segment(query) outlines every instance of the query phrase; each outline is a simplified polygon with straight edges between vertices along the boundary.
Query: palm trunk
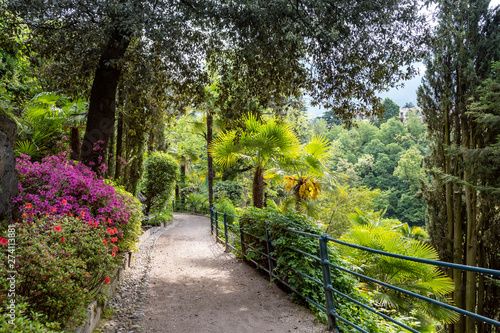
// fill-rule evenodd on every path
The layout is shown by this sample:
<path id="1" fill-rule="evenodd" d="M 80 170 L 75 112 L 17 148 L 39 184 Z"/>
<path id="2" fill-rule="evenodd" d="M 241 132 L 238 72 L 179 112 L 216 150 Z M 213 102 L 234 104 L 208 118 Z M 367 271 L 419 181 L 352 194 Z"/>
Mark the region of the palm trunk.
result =
<path id="1" fill-rule="evenodd" d="M 212 157 L 208 152 L 208 148 L 212 141 L 213 137 L 212 129 L 213 125 L 213 117 L 209 110 L 208 112 L 207 110 L 207 138 L 206 136 L 207 144 L 207 169 L 208 174 L 207 176 L 208 184 L 209 206 L 211 208 L 213 204 L 213 161 Z"/>
<path id="2" fill-rule="evenodd" d="M 256 168 L 254 175 L 253 182 L 253 188 L 252 194 L 253 206 L 259 208 L 263 208 L 264 198 L 264 188 L 265 184 L 264 182 L 263 171 L 264 171 L 260 165 L 259 164 Z"/>

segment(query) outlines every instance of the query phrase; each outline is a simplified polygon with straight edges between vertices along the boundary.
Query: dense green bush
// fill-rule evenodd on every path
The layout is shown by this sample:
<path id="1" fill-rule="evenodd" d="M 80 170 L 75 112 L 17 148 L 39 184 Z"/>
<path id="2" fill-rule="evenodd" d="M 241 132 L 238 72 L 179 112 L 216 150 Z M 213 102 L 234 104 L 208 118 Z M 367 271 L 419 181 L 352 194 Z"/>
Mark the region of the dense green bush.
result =
<path id="1" fill-rule="evenodd" d="M 214 199 L 216 200 L 221 197 L 226 197 L 230 199 L 233 203 L 233 204 L 237 205 L 240 203 L 243 192 L 243 186 L 235 182 L 229 181 L 223 181 L 215 184 L 213 189 L 214 193 Z"/>
<path id="2" fill-rule="evenodd" d="M 223 213 L 227 213 L 227 222 L 232 224 L 236 219 L 236 216 L 237 212 L 235 207 L 233 203 L 230 199 L 224 197 L 220 197 L 217 201 L 214 202 L 214 207 L 216 211 Z"/>
<path id="3" fill-rule="evenodd" d="M 42 314 L 40 318 L 30 318 L 41 323 L 59 322 L 63 330 L 70 330 L 81 324 L 85 318 L 86 308 L 97 292 L 100 286 L 118 265 L 120 258 L 117 253 L 116 239 L 104 240 L 100 233 L 102 229 L 90 224 L 83 224 L 79 217 L 67 217 L 54 219 L 49 216 L 29 222 L 11 224 L 10 229 L 15 229 L 16 245 L 16 263 L 14 269 L 17 273 L 16 286 L 16 298 L 18 302 L 23 301 L 28 303 L 30 312 Z M 7 268 L 8 246 L 0 246 L 0 287 L 2 294 L 6 294 L 9 284 L 7 271 L 12 270 Z"/>
<path id="4" fill-rule="evenodd" d="M 12 315 L 13 314 L 16 318 L 11 317 L 11 311 L 0 314 L 0 333 L 54 333 L 60 331 L 60 327 L 59 323 L 42 323 L 38 320 L 42 315 L 38 313 L 28 312 L 28 304 L 24 302 L 19 302 L 15 304 Z"/>
<path id="5" fill-rule="evenodd" d="M 146 198 L 146 213 L 152 210 L 155 211 L 163 211 L 168 203 L 175 186 L 175 182 L 179 177 L 179 165 L 173 157 L 163 152 L 154 152 L 149 155 L 145 163 L 145 171 L 142 186 L 142 191 Z"/>
<path id="6" fill-rule="evenodd" d="M 118 244 L 118 248 L 120 253 L 136 250 L 137 238 L 141 235 L 142 231 L 141 227 L 143 214 L 142 211 L 142 205 L 140 201 L 130 193 L 125 190 L 122 186 L 118 186 L 107 179 L 107 182 L 110 182 L 114 186 L 116 196 L 128 210 L 128 223 L 123 225 L 122 226 L 122 236 Z"/>

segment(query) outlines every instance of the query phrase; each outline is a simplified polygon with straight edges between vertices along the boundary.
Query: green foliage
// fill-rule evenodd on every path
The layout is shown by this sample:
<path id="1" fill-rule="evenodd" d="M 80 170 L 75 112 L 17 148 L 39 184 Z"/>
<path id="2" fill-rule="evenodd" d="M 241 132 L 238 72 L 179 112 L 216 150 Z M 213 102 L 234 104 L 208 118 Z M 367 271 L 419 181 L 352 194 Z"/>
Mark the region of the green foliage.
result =
<path id="1" fill-rule="evenodd" d="M 232 201 L 236 206 L 240 203 L 243 192 L 243 186 L 235 182 L 229 181 L 222 181 L 224 182 L 219 182 L 214 185 L 214 199 L 216 200 L 220 197 L 226 197 Z"/>
<path id="2" fill-rule="evenodd" d="M 170 200 L 176 181 L 179 177 L 179 165 L 172 156 L 162 152 L 154 152 L 149 155 L 145 163 L 145 172 L 142 186 L 142 190 L 146 198 L 146 212 L 152 210 L 163 211 Z"/>
<path id="3" fill-rule="evenodd" d="M 214 206 L 217 211 L 223 213 L 227 213 L 227 222 L 232 224 L 236 221 L 236 217 L 237 211 L 232 201 L 229 199 L 222 196 L 214 202 Z"/>
<path id="4" fill-rule="evenodd" d="M 371 219 L 376 219 L 380 218 L 380 212 L 374 212 L 376 205 L 374 200 L 380 193 L 379 189 L 371 190 L 365 187 L 351 187 L 344 185 L 338 187 L 338 192 L 325 193 L 321 199 L 321 210 L 320 219 L 324 226 L 326 232 L 335 238 L 339 237 L 350 229 L 351 225 L 351 214 L 356 211 L 361 211 L 368 215 Z"/>
<path id="5" fill-rule="evenodd" d="M 10 308 L 5 308 L 9 311 L 0 314 L 0 333 L 51 333 L 60 332 L 60 324 L 55 322 L 49 323 L 44 323 L 40 322 L 41 314 L 28 311 L 29 307 L 27 303 L 17 301 L 14 307 L 14 312 L 10 312 Z M 15 320 L 10 315 L 11 313 L 15 314 Z"/>
<path id="6" fill-rule="evenodd" d="M 388 120 L 399 116 L 400 107 L 389 98 L 385 98 L 383 102 L 383 103 L 385 110 L 383 120 L 382 118 L 381 123 L 385 123 Z"/>
<path id="7" fill-rule="evenodd" d="M 29 319 L 43 323 L 59 322 L 63 329 L 70 330 L 80 325 L 85 318 L 87 306 L 94 297 L 98 288 L 104 281 L 106 276 L 110 276 L 120 261 L 119 257 L 112 256 L 112 249 L 115 245 L 110 242 L 105 244 L 97 228 L 82 222 L 79 218 L 65 217 L 54 220 L 48 217 L 28 223 L 15 223 L 10 226 L 15 228 L 16 242 L 16 292 L 18 299 L 27 302 L 31 314 L 40 313 L 42 317 Z M 3 293 L 7 292 L 8 285 L 7 248 L 3 245 L 0 249 L 0 287 Z M 59 233 L 56 227 L 60 227 Z"/>
<path id="8" fill-rule="evenodd" d="M 123 234 L 118 245 L 119 252 L 124 253 L 132 250 L 136 250 L 137 240 L 142 233 L 141 225 L 143 216 L 142 209 L 142 205 L 140 201 L 130 193 L 126 191 L 123 187 L 113 184 L 117 198 L 126 206 L 126 209 L 129 214 L 128 219 L 128 223 L 121 225 Z"/>

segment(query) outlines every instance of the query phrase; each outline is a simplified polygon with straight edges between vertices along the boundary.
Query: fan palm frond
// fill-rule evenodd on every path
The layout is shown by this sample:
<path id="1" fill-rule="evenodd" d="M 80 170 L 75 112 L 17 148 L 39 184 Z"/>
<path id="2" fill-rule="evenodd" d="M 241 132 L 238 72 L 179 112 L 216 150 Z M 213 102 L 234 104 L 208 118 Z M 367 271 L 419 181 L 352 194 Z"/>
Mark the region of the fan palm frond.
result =
<path id="1" fill-rule="evenodd" d="M 234 141 L 236 137 L 236 130 L 221 133 L 217 138 L 213 140 L 208 149 L 209 153 L 211 154 L 214 159 L 215 163 L 223 167 L 230 166 L 237 162 L 240 155 L 239 153 L 241 149 L 238 144 L 237 146 Z"/>
<path id="2" fill-rule="evenodd" d="M 321 162 L 327 159 L 331 155 L 330 148 L 330 144 L 329 140 L 325 137 L 320 135 L 313 135 L 310 142 L 304 146 L 305 152 Z"/>

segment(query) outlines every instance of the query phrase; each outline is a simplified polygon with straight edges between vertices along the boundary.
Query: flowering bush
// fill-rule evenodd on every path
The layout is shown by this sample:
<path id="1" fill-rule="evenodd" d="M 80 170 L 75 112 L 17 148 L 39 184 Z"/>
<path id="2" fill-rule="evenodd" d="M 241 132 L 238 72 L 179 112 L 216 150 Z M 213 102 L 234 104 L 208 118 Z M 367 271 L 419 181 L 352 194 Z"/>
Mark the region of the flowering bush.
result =
<path id="1" fill-rule="evenodd" d="M 122 191 L 118 195 L 113 186 L 106 184 L 103 179 L 98 179 L 97 175 L 88 167 L 75 161 L 67 160 L 64 153 L 57 155 L 52 155 L 45 158 L 40 162 L 32 162 L 29 156 L 23 155 L 17 161 L 16 167 L 19 175 L 19 187 L 20 193 L 13 201 L 18 204 L 24 221 L 32 221 L 36 217 L 48 216 L 54 220 L 63 217 L 77 216 L 82 224 L 88 224 L 100 229 L 103 238 L 109 238 L 117 244 L 120 250 L 128 250 L 130 245 L 125 246 L 121 243 L 133 243 L 137 236 L 137 208 L 130 197 L 126 195 Z M 132 214 L 135 225 L 129 224 Z M 123 240 L 124 234 L 132 239 Z M 129 233 L 129 229 L 136 230 Z"/>
<path id="2" fill-rule="evenodd" d="M 42 323 L 59 322 L 63 329 L 71 329 L 81 324 L 84 319 L 87 306 L 94 297 L 99 287 L 118 265 L 119 259 L 116 255 L 118 249 L 115 243 L 103 239 L 99 228 L 93 225 L 81 223 L 81 219 L 77 217 L 54 217 L 49 215 L 40 219 L 36 218 L 30 222 L 19 222 L 10 226 L 16 228 L 16 260 L 15 269 L 17 273 L 16 282 L 16 300 L 28 302 L 30 311 L 42 314 L 41 318 L 32 318 Z M 0 287 L 3 292 L 7 290 L 9 284 L 6 264 L 8 252 L 6 246 L 0 246 Z"/>

